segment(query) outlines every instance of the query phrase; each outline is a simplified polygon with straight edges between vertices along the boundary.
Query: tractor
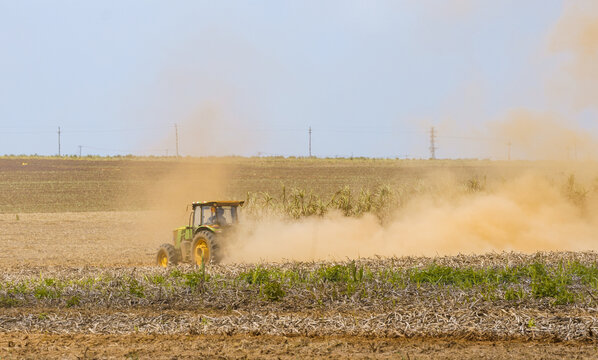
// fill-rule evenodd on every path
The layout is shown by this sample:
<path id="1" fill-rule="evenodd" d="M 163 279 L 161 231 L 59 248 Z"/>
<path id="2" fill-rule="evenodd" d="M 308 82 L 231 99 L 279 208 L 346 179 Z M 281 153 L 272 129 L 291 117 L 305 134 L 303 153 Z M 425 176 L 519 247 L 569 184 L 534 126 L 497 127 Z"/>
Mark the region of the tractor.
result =
<path id="1" fill-rule="evenodd" d="M 219 242 L 223 236 L 230 233 L 239 221 L 239 208 L 243 205 L 244 201 L 205 201 L 191 203 L 192 210 L 189 216 L 189 221 L 187 226 L 176 228 L 173 232 L 173 244 L 164 244 L 159 247 L 156 259 L 158 265 L 165 268 L 182 262 L 195 264 L 199 267 L 220 262 Z"/>

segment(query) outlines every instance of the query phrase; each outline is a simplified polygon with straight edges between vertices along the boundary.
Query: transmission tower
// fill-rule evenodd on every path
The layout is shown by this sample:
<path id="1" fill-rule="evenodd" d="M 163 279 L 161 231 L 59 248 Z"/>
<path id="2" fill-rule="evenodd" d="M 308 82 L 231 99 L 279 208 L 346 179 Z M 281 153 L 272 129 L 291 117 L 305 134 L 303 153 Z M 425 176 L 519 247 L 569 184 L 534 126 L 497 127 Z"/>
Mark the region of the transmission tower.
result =
<path id="1" fill-rule="evenodd" d="M 435 128 L 432 126 L 430 130 L 430 148 L 429 146 L 430 153 L 430 159 L 434 160 L 435 158 L 436 160 L 436 151 L 437 149 L 435 141 L 436 139 L 436 135 Z"/>

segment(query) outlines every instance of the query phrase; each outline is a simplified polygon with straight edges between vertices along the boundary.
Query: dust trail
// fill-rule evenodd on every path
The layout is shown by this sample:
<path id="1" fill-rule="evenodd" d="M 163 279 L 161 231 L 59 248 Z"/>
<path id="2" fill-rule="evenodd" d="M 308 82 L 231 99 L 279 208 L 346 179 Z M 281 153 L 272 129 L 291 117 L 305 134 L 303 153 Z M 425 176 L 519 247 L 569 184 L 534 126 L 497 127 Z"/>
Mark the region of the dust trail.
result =
<path id="1" fill-rule="evenodd" d="M 236 241 L 228 243 L 226 262 L 279 261 L 285 259 L 299 260 L 336 259 L 379 256 L 430 255 L 450 255 L 462 253 L 483 253 L 497 251 L 518 251 L 528 253 L 541 250 L 598 250 L 598 216 L 594 204 L 590 203 L 583 209 L 574 205 L 559 187 L 542 177 L 534 175 L 526 175 L 502 184 L 496 191 L 465 196 L 458 199 L 427 196 L 415 200 L 395 214 L 393 221 L 383 227 L 374 216 L 369 215 L 359 218 L 348 218 L 335 214 L 322 218 L 310 218 L 295 222 L 281 221 L 266 221 L 247 224 Z"/>
<path id="2" fill-rule="evenodd" d="M 492 137 L 497 137 L 513 144 L 513 158 L 519 158 L 543 160 L 590 160 L 595 159 L 598 152 L 598 139 L 580 127 L 574 122 L 568 121 L 564 118 L 554 113 L 533 111 L 525 109 L 512 109 L 500 120 L 492 122 L 488 126 Z M 505 146 L 501 142 L 500 147 Z"/>
<path id="3" fill-rule="evenodd" d="M 137 229 L 134 236 L 145 238 L 149 246 L 156 247 L 163 243 L 172 243 L 172 230 L 181 226 L 186 226 L 189 220 L 190 210 L 189 206 L 192 202 L 209 200 L 226 199 L 229 191 L 230 177 L 236 166 L 234 160 L 230 158 L 193 158 L 188 159 L 164 161 L 164 171 L 158 174 L 147 174 L 150 181 L 144 184 L 132 194 L 127 194 L 123 196 L 143 196 L 148 209 L 143 218 L 137 218 Z"/>
<path id="4" fill-rule="evenodd" d="M 562 70 L 564 75 L 556 80 L 560 89 L 557 94 L 559 101 L 566 99 L 572 102 L 575 107 L 580 108 L 598 106 L 598 101 L 595 95 L 598 91 L 598 3 L 591 0 L 579 0 L 567 2 L 562 15 L 551 37 L 551 50 L 566 55 L 566 62 Z"/>

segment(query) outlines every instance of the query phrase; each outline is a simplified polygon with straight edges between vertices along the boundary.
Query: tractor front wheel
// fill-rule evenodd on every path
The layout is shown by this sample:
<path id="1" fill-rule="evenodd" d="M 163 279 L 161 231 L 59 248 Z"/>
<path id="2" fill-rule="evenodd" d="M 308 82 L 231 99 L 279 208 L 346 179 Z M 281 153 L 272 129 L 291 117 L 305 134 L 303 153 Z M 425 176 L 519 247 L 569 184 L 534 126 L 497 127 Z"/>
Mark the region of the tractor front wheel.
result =
<path id="1" fill-rule="evenodd" d="M 191 256 L 192 262 L 198 266 L 206 265 L 211 263 L 215 263 L 217 259 L 217 247 L 215 241 L 215 234 L 211 232 L 206 230 L 202 230 L 197 233 L 193 239 L 191 249 Z"/>
<path id="2" fill-rule="evenodd" d="M 159 247 L 156 259 L 158 265 L 164 268 L 171 266 L 177 265 L 179 262 L 179 254 L 173 245 L 169 244 L 164 244 Z"/>

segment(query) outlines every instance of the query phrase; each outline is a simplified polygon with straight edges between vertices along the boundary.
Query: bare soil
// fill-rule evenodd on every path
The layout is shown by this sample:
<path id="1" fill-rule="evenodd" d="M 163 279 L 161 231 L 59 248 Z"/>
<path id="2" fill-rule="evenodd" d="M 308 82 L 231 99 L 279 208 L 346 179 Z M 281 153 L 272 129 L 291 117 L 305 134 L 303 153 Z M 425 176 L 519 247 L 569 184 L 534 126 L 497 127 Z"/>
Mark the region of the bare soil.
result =
<path id="1" fill-rule="evenodd" d="M 328 196 L 346 185 L 357 191 L 385 184 L 397 186 L 407 181 L 418 181 L 441 171 L 453 171 L 465 180 L 473 176 L 495 174 L 502 176 L 523 172 L 531 166 L 529 162 L 494 163 L 486 161 L 440 161 L 349 159 L 223 158 L 191 158 L 182 160 L 142 158 L 134 159 L 109 159 L 95 158 L 73 159 L 0 157 L 0 213 L 18 214 L 23 213 L 99 211 L 121 211 L 163 209 L 164 201 L 177 197 L 177 190 L 183 190 L 179 206 L 184 207 L 190 200 L 209 200 L 199 197 L 216 195 L 231 198 L 245 198 L 248 192 L 267 192 L 278 195 L 284 185 L 288 189 L 295 187 L 313 190 L 316 194 Z"/>
<path id="2" fill-rule="evenodd" d="M 171 228 L 159 229 L 148 223 L 155 216 L 150 212 L 70 212 L 68 213 L 32 213 L 16 215 L 12 214 L 0 214 L 0 242 L 2 246 L 0 253 L 0 263 L 4 267 L 19 265 L 49 266 L 53 265 L 70 266 L 83 266 L 87 265 L 106 266 L 125 265 L 129 266 L 152 265 L 158 246 L 162 243 L 171 242 Z"/>
<path id="3" fill-rule="evenodd" d="M 204 335 L 150 335 L 144 334 L 114 335 L 81 334 L 63 335 L 36 333 L 0 333 L 0 359 L 29 359 L 50 358 L 73 359 L 120 359 L 124 358 L 135 359 L 149 358 L 160 359 L 193 359 L 197 358 L 282 359 L 300 358 L 353 359 L 443 359 L 506 359 L 594 359 L 598 351 L 598 346 L 592 343 L 566 342 L 562 343 L 506 341 L 472 341 L 453 339 L 416 338 L 412 339 L 403 338 L 387 339 L 339 336 L 327 337 L 246 336 Z"/>

